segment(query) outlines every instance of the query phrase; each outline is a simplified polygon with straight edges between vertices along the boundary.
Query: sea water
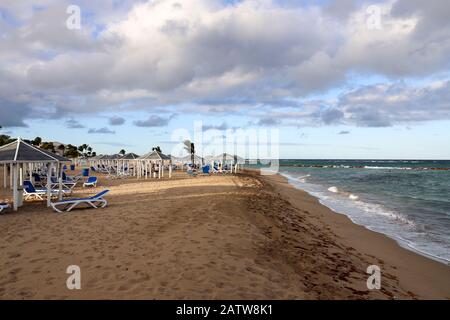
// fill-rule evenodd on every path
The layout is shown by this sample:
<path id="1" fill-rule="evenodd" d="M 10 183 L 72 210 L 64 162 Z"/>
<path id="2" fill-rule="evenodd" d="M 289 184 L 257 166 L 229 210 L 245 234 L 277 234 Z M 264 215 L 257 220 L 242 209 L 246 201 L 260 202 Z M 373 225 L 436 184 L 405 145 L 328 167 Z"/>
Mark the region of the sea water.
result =
<path id="1" fill-rule="evenodd" d="M 446 264 L 450 264 L 450 169 L 450 161 L 380 160 L 280 160 L 280 173 L 286 177 L 291 184 L 306 191 L 319 199 L 321 203 L 335 211 L 346 215 L 354 222 L 364 226 L 371 230 L 382 233 L 396 240 L 402 246 L 433 258 Z"/>

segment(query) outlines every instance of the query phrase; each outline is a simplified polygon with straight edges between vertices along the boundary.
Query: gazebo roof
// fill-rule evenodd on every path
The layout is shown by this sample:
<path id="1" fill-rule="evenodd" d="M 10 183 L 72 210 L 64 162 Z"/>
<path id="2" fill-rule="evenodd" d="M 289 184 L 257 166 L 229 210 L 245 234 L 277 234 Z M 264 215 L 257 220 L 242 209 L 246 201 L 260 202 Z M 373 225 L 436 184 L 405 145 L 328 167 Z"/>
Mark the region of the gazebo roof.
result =
<path id="1" fill-rule="evenodd" d="M 70 162 L 71 160 L 38 147 L 29 144 L 18 138 L 18 139 L 6 145 L 0 147 L 0 163 L 10 163 L 45 162 Z"/>
<path id="2" fill-rule="evenodd" d="M 191 155 L 185 155 L 187 156 L 179 157 L 171 156 L 172 160 L 176 162 L 183 162 L 183 163 L 187 162 L 191 162 Z M 196 162 L 200 162 L 204 159 L 203 158 L 197 155 L 194 155 L 194 159 Z"/>
<path id="3" fill-rule="evenodd" d="M 108 155 L 106 159 L 110 160 L 114 160 L 121 159 L 122 157 L 121 155 L 117 154 L 111 154 L 113 155 Z"/>
<path id="4" fill-rule="evenodd" d="M 244 160 L 243 158 L 236 155 L 232 155 L 227 153 L 223 153 L 216 156 L 212 156 L 204 157 L 210 161 L 234 161 L 240 163 L 244 162 Z"/>
<path id="5" fill-rule="evenodd" d="M 129 154 L 125 154 L 121 159 L 128 160 L 133 160 L 139 158 L 139 155 L 138 155 L 134 153 L 127 153 Z"/>
<path id="6" fill-rule="evenodd" d="M 155 151 L 150 152 L 138 158 L 140 160 L 171 160 L 171 157 L 168 156 L 162 153 L 155 150 Z"/>

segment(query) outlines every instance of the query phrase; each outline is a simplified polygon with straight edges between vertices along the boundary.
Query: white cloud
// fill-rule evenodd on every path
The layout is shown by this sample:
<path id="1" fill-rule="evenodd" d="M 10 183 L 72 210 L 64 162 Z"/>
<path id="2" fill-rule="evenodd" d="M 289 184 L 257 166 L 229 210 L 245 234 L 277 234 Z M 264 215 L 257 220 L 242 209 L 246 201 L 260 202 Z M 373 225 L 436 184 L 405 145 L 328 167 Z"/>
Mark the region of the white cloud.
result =
<path id="1" fill-rule="evenodd" d="M 430 76 L 449 69 L 450 43 L 450 25 L 443 15 L 450 7 L 447 1 L 436 1 L 431 5 L 416 1 L 390 0 L 379 4 L 382 9 L 382 30 L 369 30 L 366 24 L 367 15 L 364 4 L 357 6 L 355 1 L 345 1 L 345 10 L 335 6 L 280 6 L 275 1 L 261 0 L 246 0 L 230 6 L 218 0 L 154 1 L 137 2 L 127 1 L 115 8 L 115 1 L 107 0 L 102 7 L 96 2 L 80 1 L 82 10 L 88 11 L 93 17 L 86 19 L 80 32 L 71 31 L 63 27 L 66 16 L 64 6 L 68 3 L 45 0 L 38 12 L 33 12 L 32 1 L 10 2 L 5 9 L 20 22 L 16 25 L 0 20 L 2 41 L 0 45 L 0 96 L 5 102 L 0 108 L 7 110 L 8 105 L 20 103 L 26 109 L 49 108 L 44 112 L 38 112 L 37 116 L 54 117 L 84 113 L 117 110 L 151 109 L 175 105 L 185 108 L 188 104 L 191 112 L 208 112 L 236 110 L 252 112 L 261 105 L 279 108 L 287 101 L 303 101 L 311 94 L 320 94 L 332 88 L 343 88 L 349 73 L 360 75 L 383 75 L 390 79 L 389 83 L 404 79 Z M 359 99 L 371 107 L 357 107 L 367 113 L 355 119 L 356 123 L 390 124 L 392 119 L 369 100 L 391 99 L 385 103 L 404 104 L 412 99 L 404 94 L 386 95 L 375 90 L 357 96 L 349 94 L 345 99 Z M 351 108 L 340 107 L 333 112 L 321 106 L 312 113 L 325 124 L 348 118 L 355 106 L 354 100 Z M 36 112 L 22 112 L 20 116 L 7 113 L 6 123 L 20 125 L 28 115 L 36 116 Z M 428 102 L 432 105 L 442 103 L 438 99 Z M 423 111 L 432 106 L 422 105 Z"/>

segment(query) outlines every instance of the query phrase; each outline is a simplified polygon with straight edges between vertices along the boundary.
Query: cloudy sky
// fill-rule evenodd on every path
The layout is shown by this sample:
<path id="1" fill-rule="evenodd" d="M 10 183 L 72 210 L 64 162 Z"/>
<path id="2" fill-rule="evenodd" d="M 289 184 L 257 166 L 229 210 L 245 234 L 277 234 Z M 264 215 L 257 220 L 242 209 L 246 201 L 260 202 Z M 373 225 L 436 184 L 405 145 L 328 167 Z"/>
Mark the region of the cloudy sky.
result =
<path id="1" fill-rule="evenodd" d="M 450 6 L 447 0 L 314 1 L 274 0 L 155 0 L 151 1 L 83 0 L 0 0 L 0 117 L 1 133 L 28 138 L 40 136 L 47 140 L 76 144 L 89 143 L 99 153 L 117 153 L 121 148 L 142 154 L 157 144 L 170 154 L 174 132 L 183 128 L 192 133 L 195 122 L 202 121 L 204 129 L 279 130 L 281 158 L 429 158 L 450 159 Z M 76 13 L 70 5 L 77 5 L 81 14 L 80 28 L 76 28 Z"/>

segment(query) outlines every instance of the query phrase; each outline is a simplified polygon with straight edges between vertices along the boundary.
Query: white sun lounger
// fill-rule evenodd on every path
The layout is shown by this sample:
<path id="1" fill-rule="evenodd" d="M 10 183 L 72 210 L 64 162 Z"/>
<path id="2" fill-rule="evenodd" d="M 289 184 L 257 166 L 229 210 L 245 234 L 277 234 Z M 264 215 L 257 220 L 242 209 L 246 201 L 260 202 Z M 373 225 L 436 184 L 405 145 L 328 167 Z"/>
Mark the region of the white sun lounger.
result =
<path id="1" fill-rule="evenodd" d="M 10 207 L 9 204 L 5 203 L 0 203 L 0 213 L 4 210 L 8 209 Z"/>
<path id="2" fill-rule="evenodd" d="M 111 190 L 105 190 L 93 196 L 85 198 L 80 198 L 64 200 L 56 202 L 51 203 L 52 208 L 57 212 L 61 212 L 65 211 L 68 212 L 76 207 L 81 204 L 86 204 L 96 209 L 100 207 L 105 208 L 108 202 L 102 197 L 106 194 Z"/>

